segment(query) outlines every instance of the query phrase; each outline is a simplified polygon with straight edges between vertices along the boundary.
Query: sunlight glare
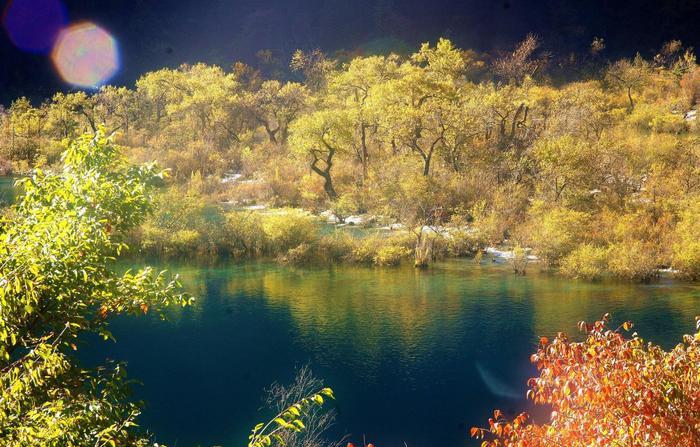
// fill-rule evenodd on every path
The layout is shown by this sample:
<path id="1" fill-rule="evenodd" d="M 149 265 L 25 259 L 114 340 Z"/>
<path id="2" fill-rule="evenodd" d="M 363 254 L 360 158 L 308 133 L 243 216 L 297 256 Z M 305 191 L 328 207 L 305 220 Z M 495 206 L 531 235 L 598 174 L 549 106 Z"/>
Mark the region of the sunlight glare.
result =
<path id="1" fill-rule="evenodd" d="M 115 39 L 106 31 L 93 23 L 86 22 L 71 26 L 61 31 L 51 56 L 56 69 L 65 81 L 76 86 L 90 88 L 97 88 L 105 84 L 115 73 L 119 67 L 119 56 Z"/>

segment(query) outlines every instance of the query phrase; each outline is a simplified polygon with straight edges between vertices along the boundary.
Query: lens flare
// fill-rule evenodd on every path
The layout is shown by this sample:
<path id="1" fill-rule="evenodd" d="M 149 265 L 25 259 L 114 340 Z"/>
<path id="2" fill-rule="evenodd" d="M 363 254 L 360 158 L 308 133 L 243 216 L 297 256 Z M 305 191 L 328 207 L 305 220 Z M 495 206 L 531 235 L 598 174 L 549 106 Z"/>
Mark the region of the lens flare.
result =
<path id="1" fill-rule="evenodd" d="M 115 39 L 106 31 L 93 23 L 88 22 L 73 25 L 60 32 L 51 56 L 56 69 L 65 81 L 76 86 L 88 88 L 97 88 L 107 82 L 115 73 L 119 66 L 119 57 Z"/>
<path id="2" fill-rule="evenodd" d="M 32 52 L 45 53 L 51 49 L 61 29 L 65 25 L 66 17 L 64 8 L 59 0 L 10 0 L 5 8 L 2 19 L 3 26 L 13 44 L 23 50 Z"/>

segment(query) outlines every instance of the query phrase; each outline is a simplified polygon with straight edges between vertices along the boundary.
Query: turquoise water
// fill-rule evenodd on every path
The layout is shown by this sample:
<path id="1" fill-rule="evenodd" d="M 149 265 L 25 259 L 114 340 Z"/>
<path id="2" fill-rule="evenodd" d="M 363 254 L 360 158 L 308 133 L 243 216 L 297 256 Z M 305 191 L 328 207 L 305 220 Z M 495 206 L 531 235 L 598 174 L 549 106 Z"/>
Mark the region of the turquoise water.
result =
<path id="1" fill-rule="evenodd" d="M 15 178 L 11 177 L 0 177 L 0 207 L 13 203 L 17 194 L 17 190 L 14 186 Z"/>
<path id="2" fill-rule="evenodd" d="M 336 391 L 338 418 L 331 436 L 349 435 L 360 444 L 363 437 L 379 446 L 448 446 L 479 445 L 467 437 L 470 425 L 483 424 L 495 407 L 511 414 L 529 408 L 524 396 L 526 379 L 535 373 L 528 359 L 540 335 L 550 336 L 561 330 L 574 334 L 578 320 L 592 320 L 610 311 L 615 321 L 633 320 L 642 336 L 670 348 L 694 328 L 694 316 L 700 313 L 700 286 L 666 281 L 647 285 L 578 282 L 536 273 L 516 278 L 507 267 L 486 263 L 477 266 L 472 260 L 454 260 L 420 271 L 411 268 L 375 269 L 348 267 L 297 269 L 262 263 L 226 264 L 206 267 L 183 264 L 168 267 L 181 273 L 188 290 L 198 298 L 194 307 L 174 311 L 165 322 L 152 316 L 120 318 L 112 325 L 118 342 L 102 344 L 83 354 L 88 362 L 108 357 L 128 362 L 129 375 L 144 384 L 136 388 L 137 397 L 148 402 L 141 424 L 154 432 L 158 441 L 173 446 L 212 445 L 243 446 L 250 428 L 269 415 L 259 412 L 264 389 L 275 381 L 289 381 L 293 376 L 295 367 L 308 363 Z"/>

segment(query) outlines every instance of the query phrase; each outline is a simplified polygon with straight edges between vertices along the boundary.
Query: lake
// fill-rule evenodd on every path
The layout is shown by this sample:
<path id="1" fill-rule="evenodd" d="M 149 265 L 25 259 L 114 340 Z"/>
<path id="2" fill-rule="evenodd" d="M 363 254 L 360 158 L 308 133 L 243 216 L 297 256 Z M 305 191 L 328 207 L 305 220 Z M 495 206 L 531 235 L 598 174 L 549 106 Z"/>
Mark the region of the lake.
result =
<path id="1" fill-rule="evenodd" d="M 17 194 L 17 188 L 14 187 L 14 183 L 17 178 L 11 177 L 0 176 L 0 207 L 13 203 Z"/>
<path id="2" fill-rule="evenodd" d="M 593 320 L 610 311 L 615 322 L 633 319 L 641 336 L 669 348 L 694 329 L 694 316 L 700 313 L 700 286 L 665 280 L 645 286 L 613 282 L 585 283 L 533 271 L 524 277 L 514 276 L 508 267 L 485 261 L 479 266 L 472 260 L 451 260 L 421 271 L 409 267 L 386 269 L 343 266 L 323 268 L 289 268 L 267 263 L 225 264 L 210 266 L 171 264 L 167 268 L 181 273 L 185 286 L 198 299 L 193 307 L 174 310 L 164 322 L 154 316 L 117 318 L 112 327 L 118 342 L 100 343 L 80 350 L 87 363 L 107 357 L 128 362 L 129 376 L 144 383 L 136 388 L 136 397 L 149 402 L 140 422 L 155 433 L 157 441 L 173 446 L 244 446 L 250 429 L 269 415 L 259 413 L 265 388 L 275 381 L 291 381 L 295 368 L 306 363 L 335 390 L 338 416 L 332 436 L 351 434 L 354 442 L 362 444 L 362 437 L 378 446 L 456 446 L 480 444 L 467 436 L 470 425 L 483 425 L 495 407 L 511 414 L 530 408 L 524 398 L 527 378 L 536 373 L 528 360 L 540 336 L 565 331 L 575 335 L 578 320 Z"/>

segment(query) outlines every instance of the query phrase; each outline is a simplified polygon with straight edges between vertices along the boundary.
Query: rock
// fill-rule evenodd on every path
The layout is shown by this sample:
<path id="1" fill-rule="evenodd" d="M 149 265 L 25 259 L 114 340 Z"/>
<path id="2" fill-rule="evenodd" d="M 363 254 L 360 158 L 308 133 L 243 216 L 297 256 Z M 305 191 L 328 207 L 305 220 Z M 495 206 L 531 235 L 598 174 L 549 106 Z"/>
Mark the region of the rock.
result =
<path id="1" fill-rule="evenodd" d="M 321 217 L 327 220 L 325 221 L 330 224 L 336 224 L 340 223 L 340 219 L 336 216 L 332 210 L 327 210 L 320 213 L 320 217 Z"/>
<path id="2" fill-rule="evenodd" d="M 221 180 L 221 183 L 234 183 L 238 181 L 238 180 L 244 176 L 240 173 L 232 172 L 227 172 L 229 173 L 225 173 Z"/>
<path id="3" fill-rule="evenodd" d="M 511 249 L 510 251 L 506 250 L 500 250 L 495 247 L 488 247 L 485 249 L 485 253 L 490 254 L 496 258 L 504 260 L 510 260 L 514 258 L 514 253 Z M 536 255 L 528 254 L 526 258 L 529 261 L 538 261 L 539 259 Z M 525 249 L 529 254 L 530 250 L 532 249 L 527 248 Z"/>
<path id="4" fill-rule="evenodd" d="M 344 219 L 345 223 L 352 225 L 365 225 L 369 224 L 375 220 L 374 216 L 366 214 L 358 215 L 350 216 Z"/>

